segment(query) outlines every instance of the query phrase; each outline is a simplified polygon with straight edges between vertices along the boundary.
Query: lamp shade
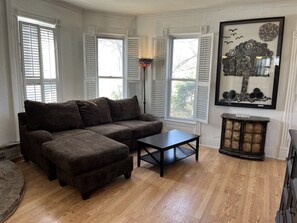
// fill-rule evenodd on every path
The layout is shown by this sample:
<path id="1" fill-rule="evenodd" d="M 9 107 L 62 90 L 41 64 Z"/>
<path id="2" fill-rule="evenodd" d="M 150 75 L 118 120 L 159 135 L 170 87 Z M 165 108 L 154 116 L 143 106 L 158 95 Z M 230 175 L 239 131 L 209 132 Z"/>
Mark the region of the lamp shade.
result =
<path id="1" fill-rule="evenodd" d="M 150 67 L 150 65 L 153 60 L 152 58 L 139 58 L 138 60 L 139 66 L 143 68 L 147 68 L 149 65 Z"/>

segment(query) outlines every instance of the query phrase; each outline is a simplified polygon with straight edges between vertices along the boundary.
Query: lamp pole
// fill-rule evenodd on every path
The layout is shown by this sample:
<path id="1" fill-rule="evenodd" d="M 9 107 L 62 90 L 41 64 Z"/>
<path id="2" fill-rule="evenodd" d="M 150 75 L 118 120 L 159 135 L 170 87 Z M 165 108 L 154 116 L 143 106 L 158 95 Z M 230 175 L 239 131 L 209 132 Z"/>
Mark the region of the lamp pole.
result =
<path id="1" fill-rule="evenodd" d="M 143 80 L 144 78 L 143 83 L 144 92 L 143 95 L 144 93 L 144 98 L 143 102 L 144 106 L 144 112 L 145 114 L 146 101 L 145 92 L 146 94 L 145 87 L 145 80 L 146 76 L 145 75 L 146 67 L 143 67 Z"/>
<path id="2" fill-rule="evenodd" d="M 151 63 L 153 59 L 151 58 L 139 58 L 138 61 L 140 67 L 143 68 L 143 87 L 144 91 L 143 94 L 144 98 L 143 99 L 144 108 L 144 112 L 145 114 L 146 101 L 145 92 L 146 94 L 145 89 L 145 72 L 147 67 L 150 66 Z"/>

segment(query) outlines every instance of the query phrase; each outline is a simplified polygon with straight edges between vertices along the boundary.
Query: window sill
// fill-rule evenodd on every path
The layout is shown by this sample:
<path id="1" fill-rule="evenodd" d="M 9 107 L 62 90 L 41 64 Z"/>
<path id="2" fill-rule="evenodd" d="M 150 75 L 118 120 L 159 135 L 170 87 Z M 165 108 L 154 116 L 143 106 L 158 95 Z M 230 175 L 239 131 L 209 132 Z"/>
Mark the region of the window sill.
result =
<path id="1" fill-rule="evenodd" d="M 164 121 L 173 122 L 181 123 L 186 124 L 196 125 L 196 121 L 192 120 L 185 120 L 175 119 L 169 118 L 165 118 Z"/>

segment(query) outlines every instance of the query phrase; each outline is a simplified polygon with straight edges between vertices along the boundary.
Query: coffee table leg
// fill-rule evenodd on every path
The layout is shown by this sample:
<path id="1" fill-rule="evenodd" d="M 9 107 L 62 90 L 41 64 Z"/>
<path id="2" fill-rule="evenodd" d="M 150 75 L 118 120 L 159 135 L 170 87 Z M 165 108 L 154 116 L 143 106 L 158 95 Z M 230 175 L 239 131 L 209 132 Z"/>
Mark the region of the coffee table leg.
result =
<path id="1" fill-rule="evenodd" d="M 164 169 L 164 151 L 162 151 L 164 150 L 160 151 L 160 177 L 163 177 Z"/>
<path id="2" fill-rule="evenodd" d="M 196 155 L 195 159 L 196 157 L 196 161 L 198 161 L 199 155 L 199 137 L 196 141 L 196 152 L 195 157 Z"/>
<path id="3" fill-rule="evenodd" d="M 138 145 L 137 150 L 137 158 L 138 156 L 137 161 L 137 166 L 140 167 L 140 162 L 141 162 L 140 158 L 141 154 L 141 147 L 142 146 Z"/>

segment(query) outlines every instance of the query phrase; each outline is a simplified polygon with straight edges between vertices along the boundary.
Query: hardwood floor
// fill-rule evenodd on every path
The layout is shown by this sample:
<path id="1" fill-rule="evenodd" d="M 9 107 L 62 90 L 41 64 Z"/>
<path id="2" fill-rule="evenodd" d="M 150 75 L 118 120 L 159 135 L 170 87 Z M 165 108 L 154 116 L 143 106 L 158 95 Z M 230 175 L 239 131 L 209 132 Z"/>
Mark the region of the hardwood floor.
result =
<path id="1" fill-rule="evenodd" d="M 6 222 L 14 222 L 118 222 L 195 222 L 208 223 L 220 222 L 249 223 L 262 222 L 269 223 L 274 222 L 275 215 L 279 205 L 285 170 L 285 162 L 266 158 L 265 161 L 254 161 L 236 158 L 221 154 L 216 150 L 212 149 L 200 148 L 199 162 L 195 162 L 194 155 L 165 168 L 164 178 L 159 177 L 159 169 L 143 161 L 140 168 L 136 168 L 136 152 L 134 155 L 134 168 L 131 179 L 127 180 L 121 177 L 102 188 L 100 188 L 93 192 L 88 200 L 83 201 L 79 192 L 70 186 L 60 187 L 57 180 L 50 182 L 38 167 L 29 162 L 20 161 L 16 162 L 21 168 L 25 177 L 25 195 L 17 211 Z"/>

